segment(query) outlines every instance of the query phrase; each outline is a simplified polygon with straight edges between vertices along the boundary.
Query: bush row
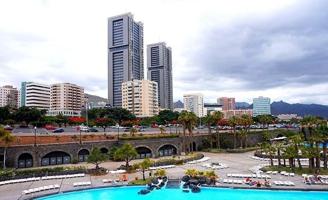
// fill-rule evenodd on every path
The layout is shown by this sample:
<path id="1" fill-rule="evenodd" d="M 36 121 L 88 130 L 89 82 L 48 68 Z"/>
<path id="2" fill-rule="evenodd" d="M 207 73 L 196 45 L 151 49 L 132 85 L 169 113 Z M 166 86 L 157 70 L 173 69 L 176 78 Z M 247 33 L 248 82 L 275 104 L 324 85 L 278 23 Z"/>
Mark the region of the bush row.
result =
<path id="1" fill-rule="evenodd" d="M 168 159 L 160 159 L 154 162 L 153 166 L 157 166 L 174 165 L 182 165 L 184 163 L 195 160 L 198 160 L 204 157 L 204 155 L 200 153 L 194 153 L 196 154 L 192 154 L 191 157 L 180 159 L 176 159 L 172 158 Z"/>
<path id="2" fill-rule="evenodd" d="M 77 166 L 75 167 L 63 167 L 45 168 L 25 169 L 24 170 L 16 169 L 12 169 L 1 171 L 0 172 L 0 181 L 12 179 L 18 179 L 32 177 L 50 176 L 57 175 L 75 174 L 78 173 L 86 173 L 87 171 L 85 167 Z"/>

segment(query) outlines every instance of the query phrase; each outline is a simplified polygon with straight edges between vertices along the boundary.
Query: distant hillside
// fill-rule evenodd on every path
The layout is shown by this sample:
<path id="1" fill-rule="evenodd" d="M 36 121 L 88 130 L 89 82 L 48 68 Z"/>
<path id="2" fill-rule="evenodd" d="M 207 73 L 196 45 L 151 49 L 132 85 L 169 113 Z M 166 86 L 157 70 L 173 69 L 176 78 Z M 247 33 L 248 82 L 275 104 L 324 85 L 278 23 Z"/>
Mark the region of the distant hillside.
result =
<path id="1" fill-rule="evenodd" d="M 271 112 L 273 115 L 284 114 L 296 114 L 300 116 L 310 115 L 319 116 L 326 118 L 328 118 L 328 106 L 324 105 L 314 104 L 298 104 L 300 103 L 295 104 L 291 104 L 281 101 L 277 102 L 273 102 L 271 105 Z"/>
<path id="2" fill-rule="evenodd" d="M 176 102 L 174 102 L 174 108 L 184 108 L 184 104 L 179 100 Z"/>
<path id="3" fill-rule="evenodd" d="M 235 103 L 236 109 L 248 109 L 250 106 L 250 104 L 246 102 L 237 102 Z"/>
<path id="4" fill-rule="evenodd" d="M 85 95 L 88 99 L 88 102 L 91 102 L 95 103 L 100 102 L 107 102 L 109 101 L 105 98 L 94 95 L 89 94 L 85 93 Z"/>

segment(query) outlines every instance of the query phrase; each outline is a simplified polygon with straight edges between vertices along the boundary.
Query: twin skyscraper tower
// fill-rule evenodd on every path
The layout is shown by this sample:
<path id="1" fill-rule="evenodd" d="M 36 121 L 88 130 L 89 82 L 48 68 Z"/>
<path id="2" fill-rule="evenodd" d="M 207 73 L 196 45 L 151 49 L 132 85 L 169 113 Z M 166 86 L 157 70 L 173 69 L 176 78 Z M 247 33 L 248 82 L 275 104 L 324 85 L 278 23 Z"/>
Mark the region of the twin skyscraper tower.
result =
<path id="1" fill-rule="evenodd" d="M 144 80 L 144 50 L 143 46 L 144 42 L 143 33 L 143 23 L 134 21 L 133 16 L 131 13 L 121 15 L 112 17 L 108 19 L 108 95 L 109 103 L 114 107 L 122 107 L 122 83 L 133 80 Z M 156 82 L 158 86 L 158 102 L 160 109 L 169 109 L 173 110 L 173 100 L 172 77 L 172 55 L 171 48 L 166 46 L 164 42 L 147 45 L 147 79 Z"/>

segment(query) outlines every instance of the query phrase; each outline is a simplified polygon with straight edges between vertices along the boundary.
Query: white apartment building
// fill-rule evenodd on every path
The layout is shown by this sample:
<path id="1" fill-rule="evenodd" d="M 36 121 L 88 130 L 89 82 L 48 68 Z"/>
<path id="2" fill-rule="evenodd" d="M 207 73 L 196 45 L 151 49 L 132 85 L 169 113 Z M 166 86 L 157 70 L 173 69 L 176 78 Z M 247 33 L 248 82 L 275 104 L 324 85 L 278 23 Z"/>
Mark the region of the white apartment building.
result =
<path id="1" fill-rule="evenodd" d="M 188 110 L 186 111 L 192 112 L 196 114 L 196 116 L 201 117 L 205 116 L 206 114 L 204 111 L 204 106 L 203 95 L 199 93 L 194 93 L 196 94 L 186 94 L 183 96 L 184 100 L 184 110 Z"/>
<path id="2" fill-rule="evenodd" d="M 150 117 L 158 114 L 159 110 L 158 103 L 158 92 L 157 83 L 153 81 L 147 80 L 135 80 L 131 81 L 123 82 L 122 87 L 122 107 L 128 110 L 134 114 L 138 117 Z"/>
<path id="3" fill-rule="evenodd" d="M 48 85 L 32 82 L 22 82 L 21 87 L 21 95 L 20 93 L 21 106 L 32 107 L 42 110 L 44 109 L 47 110 L 50 108 L 50 86 Z"/>
<path id="4" fill-rule="evenodd" d="M 0 107 L 8 106 L 13 107 L 15 108 L 19 106 L 18 101 L 18 99 L 19 97 L 17 88 L 13 88 L 15 87 L 9 85 L 5 85 L 5 86 L 0 87 Z"/>
<path id="5" fill-rule="evenodd" d="M 84 88 L 74 84 L 68 83 L 57 83 L 59 84 L 55 84 L 51 85 L 50 94 L 50 110 L 48 111 L 48 115 L 51 116 L 55 116 L 61 114 L 65 116 L 80 116 L 81 114 L 81 108 L 83 107 L 84 103 Z"/>

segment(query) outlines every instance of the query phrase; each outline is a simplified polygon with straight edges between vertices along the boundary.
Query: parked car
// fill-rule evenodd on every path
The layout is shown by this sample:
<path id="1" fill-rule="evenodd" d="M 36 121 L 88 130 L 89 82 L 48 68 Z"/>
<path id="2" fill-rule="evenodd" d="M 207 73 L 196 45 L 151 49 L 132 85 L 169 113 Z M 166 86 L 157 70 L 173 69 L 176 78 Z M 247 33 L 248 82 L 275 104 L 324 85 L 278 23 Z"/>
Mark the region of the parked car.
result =
<path id="1" fill-rule="evenodd" d="M 4 129 L 8 131 L 12 131 L 13 129 L 14 128 L 9 125 L 5 125 L 4 128 Z"/>
<path id="2" fill-rule="evenodd" d="M 58 128 L 54 130 L 53 133 L 60 133 L 64 132 L 64 129 L 62 128 Z"/>
<path id="3" fill-rule="evenodd" d="M 157 128 L 160 127 L 156 124 L 153 124 L 152 123 L 151 128 Z"/>
<path id="4" fill-rule="evenodd" d="M 44 128 L 47 130 L 55 130 L 56 128 L 56 127 L 50 124 L 47 124 L 47 126 L 46 124 Z"/>
<path id="5" fill-rule="evenodd" d="M 88 132 L 97 132 L 99 131 L 95 128 L 90 128 L 89 127 Z"/>
<path id="6" fill-rule="evenodd" d="M 89 132 L 89 127 L 85 126 L 80 126 L 80 131 L 83 132 Z"/>

